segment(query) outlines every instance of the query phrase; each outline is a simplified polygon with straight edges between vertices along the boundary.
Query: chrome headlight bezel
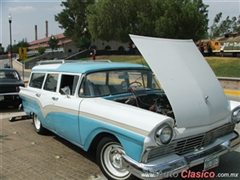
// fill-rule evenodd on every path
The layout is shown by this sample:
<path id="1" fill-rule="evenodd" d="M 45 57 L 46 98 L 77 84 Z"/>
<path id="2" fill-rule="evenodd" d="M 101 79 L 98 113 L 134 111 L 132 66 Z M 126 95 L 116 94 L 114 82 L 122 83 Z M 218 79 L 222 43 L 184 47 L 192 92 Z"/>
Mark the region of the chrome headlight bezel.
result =
<path id="1" fill-rule="evenodd" d="M 155 142 L 159 145 L 164 145 L 170 143 L 172 139 L 173 135 L 173 129 L 169 124 L 165 123 L 163 124 L 159 127 L 157 129 L 155 133 Z"/>
<path id="2" fill-rule="evenodd" d="M 237 107 L 232 110 L 231 117 L 231 122 L 234 124 L 238 124 L 240 121 L 240 106 Z"/>

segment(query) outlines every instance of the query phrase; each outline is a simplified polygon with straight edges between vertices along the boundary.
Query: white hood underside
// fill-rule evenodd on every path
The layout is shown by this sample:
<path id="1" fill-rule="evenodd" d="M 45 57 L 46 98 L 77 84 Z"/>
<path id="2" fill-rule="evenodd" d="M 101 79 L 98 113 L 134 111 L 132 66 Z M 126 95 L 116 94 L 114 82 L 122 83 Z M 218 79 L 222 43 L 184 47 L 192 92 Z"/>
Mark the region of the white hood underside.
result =
<path id="1" fill-rule="evenodd" d="M 227 117 L 230 113 L 227 99 L 220 84 L 212 70 L 192 40 L 177 40 L 146 37 L 133 35 L 129 35 L 149 65 L 161 84 L 170 102 L 174 112 L 177 125 L 177 127 L 193 127 L 197 126 L 208 125 Z"/>

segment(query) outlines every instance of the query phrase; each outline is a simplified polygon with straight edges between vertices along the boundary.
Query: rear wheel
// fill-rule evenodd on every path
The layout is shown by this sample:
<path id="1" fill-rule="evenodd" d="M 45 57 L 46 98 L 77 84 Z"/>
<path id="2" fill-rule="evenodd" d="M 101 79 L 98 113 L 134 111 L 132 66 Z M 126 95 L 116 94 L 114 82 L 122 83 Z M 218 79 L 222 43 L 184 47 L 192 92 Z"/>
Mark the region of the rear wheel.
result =
<path id="1" fill-rule="evenodd" d="M 100 142 L 97 148 L 97 162 L 101 170 L 108 180 L 131 180 L 136 178 L 128 171 L 123 167 L 122 166 L 122 154 L 126 154 L 125 153 L 121 144 L 114 138 L 108 137 L 104 137 Z"/>
<path id="2" fill-rule="evenodd" d="M 42 126 L 41 122 L 38 116 L 36 115 L 38 114 L 34 114 L 33 117 L 33 122 L 35 130 L 38 134 L 45 134 L 46 133 L 46 129 L 43 127 Z"/>

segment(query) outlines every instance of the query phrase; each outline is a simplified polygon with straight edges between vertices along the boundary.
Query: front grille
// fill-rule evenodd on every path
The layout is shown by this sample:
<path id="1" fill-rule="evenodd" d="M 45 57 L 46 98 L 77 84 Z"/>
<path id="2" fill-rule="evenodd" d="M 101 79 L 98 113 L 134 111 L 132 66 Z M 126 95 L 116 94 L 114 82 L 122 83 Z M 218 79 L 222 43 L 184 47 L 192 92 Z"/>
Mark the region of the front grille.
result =
<path id="1" fill-rule="evenodd" d="M 220 137 L 228 134 L 234 131 L 234 124 L 229 123 L 224 125 L 217 128 L 211 130 L 203 134 L 196 136 L 182 139 L 173 141 L 169 144 L 164 146 L 155 148 L 150 151 L 148 157 L 148 161 L 150 161 L 158 157 L 168 154 L 174 153 L 180 155 L 182 155 L 191 152 L 196 151 L 210 144 Z"/>
<path id="2" fill-rule="evenodd" d="M 16 86 L 1 86 L 1 88 L 0 92 L 3 93 L 16 92 L 17 92 Z"/>

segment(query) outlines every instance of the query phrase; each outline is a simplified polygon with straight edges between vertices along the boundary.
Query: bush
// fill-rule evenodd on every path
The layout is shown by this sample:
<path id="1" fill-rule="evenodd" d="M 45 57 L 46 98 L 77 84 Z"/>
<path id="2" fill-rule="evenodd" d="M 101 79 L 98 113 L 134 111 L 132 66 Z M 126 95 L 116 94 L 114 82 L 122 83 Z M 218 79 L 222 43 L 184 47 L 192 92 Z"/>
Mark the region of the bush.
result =
<path id="1" fill-rule="evenodd" d="M 46 47 L 40 47 L 42 46 L 38 47 L 38 49 L 37 49 L 40 55 L 41 53 L 41 55 L 44 54 L 46 49 L 44 48 Z"/>

